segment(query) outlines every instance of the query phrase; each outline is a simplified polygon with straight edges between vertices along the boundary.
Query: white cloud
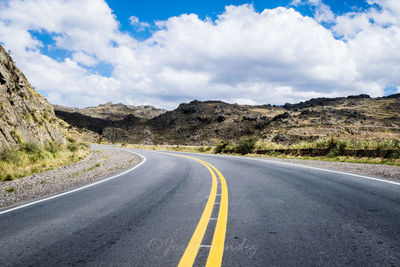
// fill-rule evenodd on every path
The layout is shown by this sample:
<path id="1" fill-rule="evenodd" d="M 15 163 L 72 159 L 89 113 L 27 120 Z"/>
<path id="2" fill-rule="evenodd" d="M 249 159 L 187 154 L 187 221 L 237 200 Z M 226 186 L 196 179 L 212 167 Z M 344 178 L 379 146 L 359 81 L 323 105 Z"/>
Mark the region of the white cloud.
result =
<path id="1" fill-rule="evenodd" d="M 11 0 L 0 4 L 0 42 L 13 51 L 13 56 L 30 81 L 54 103 L 76 106 L 89 106 L 109 101 L 133 104 L 152 104 L 173 109 L 180 102 L 196 99 L 219 99 L 231 102 L 250 103 L 276 103 L 295 102 L 313 97 L 324 97 L 366 93 L 376 96 L 382 95 L 386 85 L 400 87 L 400 55 L 397 51 L 400 43 L 399 3 L 395 0 L 373 0 L 383 8 L 381 10 L 370 9 L 363 12 L 345 14 L 336 18 L 329 8 L 319 0 L 306 0 L 307 4 L 316 6 L 315 18 L 305 17 L 293 9 L 282 7 L 256 12 L 251 5 L 230 6 L 214 21 L 209 19 L 201 20 L 194 14 L 177 16 L 155 23 L 159 28 L 146 41 L 139 41 L 119 30 L 119 22 L 105 2 L 101 0 L 48 1 L 44 0 Z M 29 31 L 51 34 L 55 42 L 50 49 L 64 49 L 71 55 L 62 60 L 51 58 L 41 53 L 42 43 L 31 35 Z M 92 70 L 105 64 L 111 66 L 111 73 L 106 75 L 94 74 Z M 129 22 L 138 30 L 149 25 L 132 15 Z M 334 24 L 331 29 L 324 28 L 319 22 L 329 22 Z M 305 3 L 300 0 L 294 0 L 293 5 Z"/>
<path id="2" fill-rule="evenodd" d="M 96 65 L 98 62 L 94 57 L 90 56 L 83 52 L 80 51 L 78 52 L 73 53 L 72 58 L 75 62 L 80 63 L 84 65 L 89 67 L 92 66 Z"/>
<path id="3" fill-rule="evenodd" d="M 330 7 L 322 2 L 322 0 L 293 0 L 290 4 L 294 6 L 304 5 L 308 5 L 314 8 L 315 9 L 315 13 L 314 15 L 315 19 L 319 22 L 332 22 L 335 20 L 335 16 L 333 12 L 331 11 Z"/>
<path id="4" fill-rule="evenodd" d="M 134 26 L 135 27 L 137 31 L 144 31 L 145 29 L 150 27 L 150 24 L 146 22 L 140 22 L 138 17 L 134 16 L 130 16 L 132 17 L 129 17 L 130 25 Z"/>

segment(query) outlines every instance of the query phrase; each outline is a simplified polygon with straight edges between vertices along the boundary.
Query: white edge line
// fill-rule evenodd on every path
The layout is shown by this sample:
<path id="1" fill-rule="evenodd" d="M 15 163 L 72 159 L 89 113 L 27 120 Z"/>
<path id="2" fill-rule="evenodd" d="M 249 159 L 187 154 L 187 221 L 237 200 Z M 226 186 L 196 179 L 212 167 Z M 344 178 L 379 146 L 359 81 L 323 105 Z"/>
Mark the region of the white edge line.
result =
<path id="1" fill-rule="evenodd" d="M 227 158 L 235 158 L 265 162 L 275 163 L 280 164 L 294 166 L 298 167 L 311 169 L 323 171 L 334 173 L 342 174 L 356 177 L 373 180 L 392 184 L 400 186 L 400 183 L 388 180 L 361 175 L 350 173 L 321 168 L 302 165 L 291 163 L 284 162 L 277 160 L 271 160 L 258 158 L 254 158 L 242 156 L 225 155 L 205 154 L 198 153 L 182 152 L 176 152 L 179 153 L 183 153 L 201 155 L 205 155 L 214 157 Z"/>
<path id="2" fill-rule="evenodd" d="M 266 159 L 267 160 L 259 159 L 253 159 L 251 160 L 263 161 L 272 162 L 276 162 L 280 164 L 287 165 L 297 166 L 298 167 L 311 169 L 329 172 L 334 173 L 342 174 L 356 177 L 373 180 L 388 183 L 398 185 L 400 185 L 400 183 L 392 181 L 376 178 L 367 176 L 350 173 L 332 170 L 315 167 L 308 166 L 302 165 L 294 164 L 283 162 L 270 160 Z"/>
<path id="3" fill-rule="evenodd" d="M 0 215 L 16 210 L 20 209 L 40 203 L 49 200 L 75 192 L 91 187 L 118 177 L 132 171 L 140 166 L 146 162 L 146 158 L 142 155 L 138 153 L 132 152 L 128 150 L 123 150 L 130 153 L 138 155 L 142 160 L 139 164 L 123 172 L 105 179 L 86 185 L 78 188 L 49 197 L 35 201 L 12 208 L 5 210 L 0 212 Z"/>

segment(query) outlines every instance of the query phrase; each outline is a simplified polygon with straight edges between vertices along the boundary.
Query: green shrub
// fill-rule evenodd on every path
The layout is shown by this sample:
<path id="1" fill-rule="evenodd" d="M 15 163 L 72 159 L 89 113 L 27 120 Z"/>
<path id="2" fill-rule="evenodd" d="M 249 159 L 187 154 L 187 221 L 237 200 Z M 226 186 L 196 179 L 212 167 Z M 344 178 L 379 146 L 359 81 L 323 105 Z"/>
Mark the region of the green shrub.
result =
<path id="1" fill-rule="evenodd" d="M 58 144 L 54 142 L 49 142 L 51 143 L 46 144 L 45 149 L 50 152 L 54 155 L 55 154 L 61 150 L 62 150 L 62 147 Z"/>
<path id="2" fill-rule="evenodd" d="M 71 137 L 67 137 L 67 141 L 71 143 L 75 143 L 77 141 L 75 139 Z"/>
<path id="3" fill-rule="evenodd" d="M 315 148 L 319 149 L 323 149 L 328 148 L 328 140 L 326 139 L 319 139 L 315 141 Z"/>
<path id="4" fill-rule="evenodd" d="M 258 138 L 254 137 L 244 137 L 240 139 L 235 149 L 235 152 L 243 155 L 248 154 L 253 152 L 256 146 L 256 144 L 258 140 Z"/>
<path id="5" fill-rule="evenodd" d="M 215 149 L 215 153 L 232 153 L 234 151 L 234 147 L 231 141 L 223 141 L 223 142 L 216 145 Z"/>
<path id="6" fill-rule="evenodd" d="M 45 158 L 46 156 L 46 154 L 43 148 L 38 144 L 29 142 L 30 143 L 24 143 L 19 146 L 19 150 L 27 156 L 28 156 L 29 160 L 31 163 L 35 163 Z"/>
<path id="7" fill-rule="evenodd" d="M 4 148 L 0 153 L 0 161 L 11 163 L 14 162 L 18 162 L 21 158 L 21 153 L 16 149 Z"/>
<path id="8" fill-rule="evenodd" d="M 73 143 L 68 143 L 67 145 L 67 149 L 72 152 L 74 152 L 78 150 L 79 148 L 79 144 L 75 143 L 77 142 L 71 142 Z"/>
<path id="9" fill-rule="evenodd" d="M 347 142 L 344 140 L 338 140 L 336 146 L 337 154 L 339 155 L 343 155 L 345 150 L 347 146 Z"/>
<path id="10" fill-rule="evenodd" d="M 5 176 L 1 177 L 1 180 L 4 181 L 12 181 L 14 178 L 12 174 L 6 174 Z"/>
<path id="11" fill-rule="evenodd" d="M 101 166 L 100 163 L 97 163 L 91 167 L 87 169 L 86 170 L 86 171 L 90 171 Z"/>
<path id="12" fill-rule="evenodd" d="M 13 187 L 9 187 L 4 190 L 10 193 L 13 192 L 14 192 L 17 190 Z"/>
<path id="13" fill-rule="evenodd" d="M 384 140 L 380 140 L 377 142 L 376 149 L 381 150 L 393 149 L 395 150 L 400 148 L 399 145 L 399 140 L 395 139 L 382 139 Z"/>
<path id="14" fill-rule="evenodd" d="M 41 152 L 42 150 L 42 148 L 37 143 L 29 142 L 28 143 L 24 143 L 20 144 L 19 149 L 24 152 L 30 154 L 37 154 Z"/>
<path id="15" fill-rule="evenodd" d="M 327 147 L 328 149 L 332 149 L 336 147 L 337 145 L 337 140 L 333 137 L 331 137 L 327 142 Z"/>
<path id="16" fill-rule="evenodd" d="M 211 150 L 213 148 L 209 146 L 205 147 L 203 146 L 201 147 L 200 147 L 196 150 L 199 152 L 206 152 Z"/>
<path id="17" fill-rule="evenodd" d="M 90 145 L 86 143 L 82 142 L 80 142 L 79 145 L 80 149 L 81 148 L 87 149 L 90 148 Z"/>
<path id="18" fill-rule="evenodd" d="M 399 159 L 400 157 L 400 150 L 396 150 L 390 157 L 392 159 Z"/>

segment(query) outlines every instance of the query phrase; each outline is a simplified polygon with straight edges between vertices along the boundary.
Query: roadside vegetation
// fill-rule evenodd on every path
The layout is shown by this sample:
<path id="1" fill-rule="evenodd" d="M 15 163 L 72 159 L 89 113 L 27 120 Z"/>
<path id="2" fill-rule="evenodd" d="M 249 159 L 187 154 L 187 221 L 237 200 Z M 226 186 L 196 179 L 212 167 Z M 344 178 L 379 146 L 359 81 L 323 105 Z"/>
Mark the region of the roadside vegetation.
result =
<path id="1" fill-rule="evenodd" d="M 130 147 L 146 149 L 170 151 L 225 154 L 267 157 L 306 159 L 345 162 L 394 165 L 400 166 L 400 141 L 397 139 L 379 139 L 369 140 L 347 139 L 329 138 L 306 142 L 301 142 L 294 144 L 282 144 L 262 141 L 255 137 L 254 136 L 244 137 L 235 143 L 231 141 L 221 141 L 215 146 L 195 146 L 151 145 L 127 145 Z"/>
<path id="2" fill-rule="evenodd" d="M 61 145 L 54 143 L 50 143 L 46 145 L 41 145 L 34 143 L 21 143 L 18 147 L 12 148 L 6 148 L 0 151 L 0 181 L 9 181 L 58 167 L 68 165 L 76 162 L 86 157 L 89 153 L 89 148 L 87 144 L 78 142 L 71 138 L 69 138 L 66 145 Z"/>

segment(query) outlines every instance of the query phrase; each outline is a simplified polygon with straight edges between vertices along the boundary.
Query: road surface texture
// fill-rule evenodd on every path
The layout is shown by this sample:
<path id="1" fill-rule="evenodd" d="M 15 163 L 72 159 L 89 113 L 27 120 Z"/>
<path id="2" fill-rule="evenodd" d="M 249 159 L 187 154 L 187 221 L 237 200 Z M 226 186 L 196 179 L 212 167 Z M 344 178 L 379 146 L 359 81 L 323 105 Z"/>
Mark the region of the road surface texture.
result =
<path id="1" fill-rule="evenodd" d="M 369 266 L 400 266 L 400 184 L 286 164 L 242 158 L 199 154 L 173 153 L 166 154 L 153 151 L 133 150 L 145 158 L 141 165 L 126 173 L 97 184 L 56 197 L 10 210 L 0 210 L 0 266 L 162 266 L 219 266 L 222 259 L 222 266 L 322 266 L 362 265 Z"/>

